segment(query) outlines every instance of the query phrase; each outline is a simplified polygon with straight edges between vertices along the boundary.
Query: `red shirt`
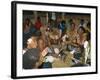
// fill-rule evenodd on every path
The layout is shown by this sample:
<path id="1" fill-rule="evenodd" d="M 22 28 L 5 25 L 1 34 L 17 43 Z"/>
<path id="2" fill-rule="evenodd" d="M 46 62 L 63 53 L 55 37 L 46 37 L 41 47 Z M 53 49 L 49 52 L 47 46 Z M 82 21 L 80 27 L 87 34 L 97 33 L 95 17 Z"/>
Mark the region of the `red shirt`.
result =
<path id="1" fill-rule="evenodd" d="M 40 28 L 42 25 L 41 21 L 37 21 L 35 24 L 35 28 L 38 30 L 40 30 Z"/>

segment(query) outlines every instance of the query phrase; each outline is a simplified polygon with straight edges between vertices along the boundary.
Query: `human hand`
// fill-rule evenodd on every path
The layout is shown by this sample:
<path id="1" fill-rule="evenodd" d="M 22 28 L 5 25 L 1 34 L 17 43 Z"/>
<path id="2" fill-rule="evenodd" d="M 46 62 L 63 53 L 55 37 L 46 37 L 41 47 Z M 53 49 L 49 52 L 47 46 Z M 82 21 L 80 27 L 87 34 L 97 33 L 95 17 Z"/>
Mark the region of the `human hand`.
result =
<path id="1" fill-rule="evenodd" d="M 41 54 L 43 57 L 47 55 L 48 51 L 48 47 L 46 47 L 42 52 Z"/>

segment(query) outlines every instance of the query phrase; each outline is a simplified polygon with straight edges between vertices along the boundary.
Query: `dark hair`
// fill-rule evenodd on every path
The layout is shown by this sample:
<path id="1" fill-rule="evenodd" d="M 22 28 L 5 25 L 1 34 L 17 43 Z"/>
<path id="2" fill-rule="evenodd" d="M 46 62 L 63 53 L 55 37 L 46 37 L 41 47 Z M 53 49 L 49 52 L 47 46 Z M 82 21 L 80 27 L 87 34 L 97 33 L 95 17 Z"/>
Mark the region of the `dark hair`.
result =
<path id="1" fill-rule="evenodd" d="M 73 21 L 73 19 L 69 19 L 69 21 L 67 22 L 72 23 Z"/>
<path id="2" fill-rule="evenodd" d="M 84 19 L 81 19 L 80 22 L 84 23 Z"/>
<path id="3" fill-rule="evenodd" d="M 78 33 L 79 29 L 83 29 L 82 30 L 84 34 L 86 32 L 83 26 L 80 26 L 77 31 Z"/>
<path id="4" fill-rule="evenodd" d="M 27 18 L 24 20 L 30 22 L 30 20 L 31 19 Z"/>
<path id="5" fill-rule="evenodd" d="M 26 24 L 29 25 L 30 21 L 29 17 L 28 19 L 27 17 L 25 20 L 25 26 Z M 29 23 L 26 23 L 27 22 Z"/>
<path id="6" fill-rule="evenodd" d="M 65 21 L 63 20 L 60 22 L 63 24 L 65 24 Z"/>
<path id="7" fill-rule="evenodd" d="M 90 24 L 92 23 L 88 22 L 87 25 L 88 28 L 92 28 L 90 26 L 92 25 Z"/>
<path id="8" fill-rule="evenodd" d="M 23 31 L 26 27 L 24 26 L 28 25 L 29 27 L 30 21 L 29 17 L 28 19 L 27 17 L 23 23 Z"/>
<path id="9" fill-rule="evenodd" d="M 41 19 L 38 15 L 37 20 L 41 20 Z"/>
<path id="10" fill-rule="evenodd" d="M 27 16 L 26 20 L 30 20 Z"/>
<path id="11" fill-rule="evenodd" d="M 91 34 L 92 33 L 88 32 L 86 37 L 87 37 L 88 42 L 91 38 Z"/>

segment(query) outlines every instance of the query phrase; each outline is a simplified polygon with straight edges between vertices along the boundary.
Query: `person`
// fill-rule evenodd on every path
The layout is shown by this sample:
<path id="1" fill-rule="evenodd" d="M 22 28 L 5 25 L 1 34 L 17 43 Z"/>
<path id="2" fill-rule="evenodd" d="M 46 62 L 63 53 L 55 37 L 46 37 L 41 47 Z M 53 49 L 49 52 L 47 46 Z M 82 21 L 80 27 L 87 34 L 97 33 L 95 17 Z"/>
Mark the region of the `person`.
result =
<path id="1" fill-rule="evenodd" d="M 84 55 L 83 58 L 84 56 L 83 60 L 84 59 L 83 63 L 86 64 L 87 64 L 87 62 L 90 57 L 90 46 L 89 41 L 88 34 L 84 34 L 83 38 L 84 36 L 84 45 L 83 43 L 84 49 Z"/>
<path id="2" fill-rule="evenodd" d="M 52 63 L 54 60 L 53 55 L 54 53 L 52 49 L 51 50 L 51 46 L 47 46 L 45 42 L 42 38 L 39 38 L 38 43 L 38 47 L 40 51 L 41 55 L 40 53 L 41 57 L 42 60 L 39 60 L 42 61 L 43 60 L 43 62 L 41 64 L 40 68 L 52 68 Z M 44 58 L 44 60 L 43 59 Z"/>
<path id="3" fill-rule="evenodd" d="M 76 40 L 77 46 L 78 47 L 75 54 L 74 53 L 74 58 L 75 58 L 83 62 L 84 62 L 84 48 L 85 36 L 86 33 L 84 27 L 82 26 L 78 28 L 77 32 L 77 36 Z"/>
<path id="4" fill-rule="evenodd" d="M 67 31 L 69 31 L 71 27 L 72 23 L 74 23 L 73 19 L 71 18 L 66 20 L 69 20 L 67 21 L 66 21 Z"/>
<path id="5" fill-rule="evenodd" d="M 84 38 L 85 30 L 83 26 L 82 26 L 78 28 L 77 33 L 77 42 L 79 45 L 83 45 L 84 41 Z"/>
<path id="6" fill-rule="evenodd" d="M 80 22 L 79 27 L 84 27 L 85 28 L 86 27 L 86 23 L 84 19 L 81 19 Z"/>
<path id="7" fill-rule="evenodd" d="M 28 39 L 27 44 L 27 50 L 23 55 L 23 68 L 26 69 L 30 69 L 37 68 L 38 67 L 37 63 L 39 60 L 39 55 L 40 53 L 38 48 L 37 47 L 37 42 L 36 37 L 32 37 Z"/>
<path id="8" fill-rule="evenodd" d="M 49 19 L 47 26 L 48 27 L 48 31 L 52 31 L 52 28 L 54 28 L 54 23 L 53 25 L 54 21 L 51 19 Z"/>
<path id="9" fill-rule="evenodd" d="M 50 45 L 49 36 L 50 31 L 46 30 L 49 28 L 45 25 L 41 27 L 40 30 L 41 33 L 40 38 L 44 41 L 46 46 L 49 45 Z"/>
<path id="10" fill-rule="evenodd" d="M 53 29 L 49 34 L 49 38 L 50 44 L 58 44 L 59 42 L 59 40 L 61 36 L 59 29 L 55 28 L 53 28 Z"/>
<path id="11" fill-rule="evenodd" d="M 89 32 L 90 34 L 91 30 L 91 24 L 92 23 L 88 22 L 85 28 L 86 32 Z"/>
<path id="12" fill-rule="evenodd" d="M 41 53 L 46 47 L 46 44 L 44 40 L 41 38 L 39 39 L 38 40 L 38 47 Z"/>
<path id="13" fill-rule="evenodd" d="M 26 18 L 24 23 L 23 24 L 23 28 L 24 34 L 25 34 L 29 33 L 30 27 L 30 19 L 28 18 Z"/>
<path id="14" fill-rule="evenodd" d="M 60 22 L 58 26 L 59 31 L 60 29 L 61 35 L 61 36 L 65 33 L 66 29 L 65 22 L 64 20 Z"/>
<path id="15" fill-rule="evenodd" d="M 77 32 L 75 23 L 72 23 L 69 31 L 66 32 L 68 40 L 67 41 L 68 45 L 69 44 L 75 41 L 76 39 Z"/>
<path id="16" fill-rule="evenodd" d="M 78 60 L 79 60 L 78 63 L 80 60 L 83 55 L 84 49 L 83 45 L 84 43 L 84 37 L 83 36 L 85 32 L 85 29 L 83 27 L 79 27 L 79 29 L 77 30 L 75 30 L 75 25 L 72 23 L 71 29 L 68 36 L 69 40 L 67 43 L 67 49 L 70 51 L 76 51 L 74 53 L 74 57 L 75 61 L 76 61 L 75 64 L 77 61 L 75 60 Z"/>
<path id="17" fill-rule="evenodd" d="M 36 36 L 36 30 L 34 26 L 30 20 L 29 18 L 26 18 L 24 23 L 23 26 L 23 48 L 26 48 L 27 46 L 27 40 L 32 36 Z"/>
<path id="18" fill-rule="evenodd" d="M 41 19 L 38 15 L 36 22 L 35 23 L 35 27 L 37 30 L 41 30 L 40 29 L 43 25 L 41 21 Z"/>
<path id="19" fill-rule="evenodd" d="M 28 18 L 26 18 L 23 24 L 23 48 L 26 48 L 27 46 L 27 39 L 31 37 L 30 32 L 30 27 L 31 23 L 30 25 L 30 19 Z"/>

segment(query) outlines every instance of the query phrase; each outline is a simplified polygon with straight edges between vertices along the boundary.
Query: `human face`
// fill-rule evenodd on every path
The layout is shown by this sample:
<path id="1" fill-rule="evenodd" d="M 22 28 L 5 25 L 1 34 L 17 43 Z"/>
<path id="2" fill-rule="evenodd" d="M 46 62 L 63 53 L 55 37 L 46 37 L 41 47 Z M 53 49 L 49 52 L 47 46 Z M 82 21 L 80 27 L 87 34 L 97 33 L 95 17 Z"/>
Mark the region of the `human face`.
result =
<path id="1" fill-rule="evenodd" d="M 83 34 L 84 32 L 82 28 L 79 28 L 78 32 L 79 34 Z"/>
<path id="2" fill-rule="evenodd" d="M 45 49 L 45 44 L 43 40 L 41 38 L 38 42 L 38 46 L 41 52 L 42 50 L 43 52 L 44 47 Z"/>
<path id="3" fill-rule="evenodd" d="M 75 25 L 76 24 L 72 23 L 71 28 L 71 30 L 74 30 L 75 29 Z"/>

